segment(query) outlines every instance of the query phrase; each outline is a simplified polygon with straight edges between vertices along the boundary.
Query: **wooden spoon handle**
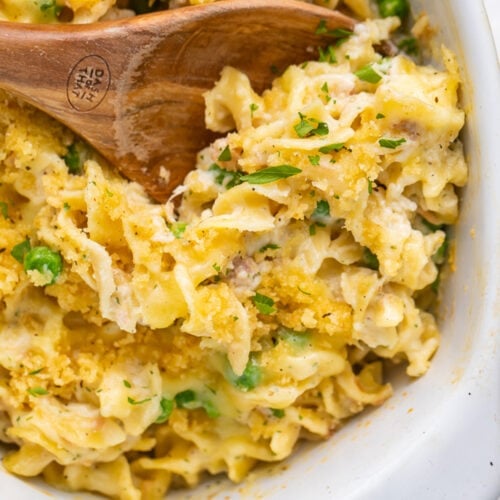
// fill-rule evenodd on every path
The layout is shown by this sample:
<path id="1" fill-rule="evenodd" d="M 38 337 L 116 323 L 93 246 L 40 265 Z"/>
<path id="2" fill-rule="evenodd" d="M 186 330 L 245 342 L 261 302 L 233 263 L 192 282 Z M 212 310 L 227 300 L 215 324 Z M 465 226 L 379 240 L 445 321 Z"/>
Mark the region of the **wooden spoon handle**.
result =
<path id="1" fill-rule="evenodd" d="M 213 4 L 174 10 L 117 21 L 83 25 L 41 25 L 35 26 L 0 23 L 0 86 L 18 95 L 60 120 L 85 138 L 128 177 L 141 183 L 156 199 L 163 200 L 193 166 L 196 152 L 207 144 L 212 137 L 204 128 L 203 92 L 214 84 L 224 66 L 231 65 L 247 73 L 257 91 L 263 90 L 274 78 L 271 65 L 283 70 L 287 65 L 317 57 L 310 49 L 324 41 L 314 33 L 320 20 L 326 20 L 329 28 L 345 27 L 352 28 L 353 20 L 338 13 L 294 0 L 224 0 Z"/>

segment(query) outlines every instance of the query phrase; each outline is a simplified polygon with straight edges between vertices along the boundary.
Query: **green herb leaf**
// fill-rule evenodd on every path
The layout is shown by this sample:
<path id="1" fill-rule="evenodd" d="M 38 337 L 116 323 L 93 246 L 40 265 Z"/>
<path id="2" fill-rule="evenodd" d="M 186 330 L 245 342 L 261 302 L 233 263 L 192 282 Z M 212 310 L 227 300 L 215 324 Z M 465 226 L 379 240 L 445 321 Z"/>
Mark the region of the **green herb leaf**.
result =
<path id="1" fill-rule="evenodd" d="M 226 145 L 225 149 L 221 152 L 218 158 L 219 161 L 230 161 L 232 158 L 231 152 L 229 147 L 230 146 Z"/>
<path id="2" fill-rule="evenodd" d="M 368 193 L 371 194 L 372 194 L 373 190 L 373 181 L 371 179 L 367 178 L 367 183 Z"/>
<path id="3" fill-rule="evenodd" d="M 377 113 L 376 118 L 377 119 L 381 119 L 385 118 L 385 115 L 381 113 Z"/>
<path id="4" fill-rule="evenodd" d="M 397 45 L 399 49 L 405 52 L 409 55 L 417 56 L 419 52 L 419 47 L 417 39 L 413 37 L 402 39 Z"/>
<path id="5" fill-rule="evenodd" d="M 59 252 L 53 251 L 47 247 L 43 246 L 37 246 L 29 250 L 24 256 L 24 267 L 25 271 L 30 271 L 35 270 L 51 279 L 47 284 L 49 285 L 54 283 L 61 273 L 63 268 L 63 263 L 61 255 Z"/>
<path id="6" fill-rule="evenodd" d="M 169 227 L 170 231 L 171 231 L 175 238 L 180 239 L 185 231 L 187 227 L 187 223 L 183 222 L 175 222 L 177 223 L 172 223 Z"/>
<path id="7" fill-rule="evenodd" d="M 314 133 L 313 135 L 323 136 L 328 135 L 329 131 L 329 128 L 327 123 L 325 122 L 319 122 L 315 130 L 313 131 Z"/>
<path id="8" fill-rule="evenodd" d="M 304 138 L 309 137 L 314 135 L 323 136 L 329 134 L 329 128 L 327 122 L 320 122 L 313 118 L 308 118 L 299 112 L 300 122 L 293 127 L 299 137 Z"/>
<path id="9" fill-rule="evenodd" d="M 434 282 L 430 285 L 431 289 L 436 295 L 439 293 L 439 289 L 441 280 L 441 275 L 439 271 L 438 270 L 438 274 Z"/>
<path id="10" fill-rule="evenodd" d="M 446 257 L 448 253 L 449 244 L 448 237 L 445 237 L 445 238 L 442 244 L 435 253 L 432 257 L 433 261 L 438 265 L 440 265 L 444 263 L 446 259 Z"/>
<path id="11" fill-rule="evenodd" d="M 318 62 L 326 62 L 331 64 L 335 64 L 337 61 L 333 45 L 329 45 L 325 50 L 320 47 L 318 47 L 319 56 L 318 60 L 320 61 Z"/>
<path id="12" fill-rule="evenodd" d="M 299 115 L 301 119 L 299 123 L 294 126 L 294 129 L 299 137 L 304 138 L 313 135 L 313 131 L 316 127 L 316 124 L 314 124 L 310 121 L 306 119 L 303 115 L 299 113 Z"/>
<path id="13" fill-rule="evenodd" d="M 420 217 L 420 219 L 423 225 L 429 229 L 430 231 L 435 232 L 438 230 L 441 230 L 445 228 L 445 225 L 443 224 L 437 225 L 433 224 L 423 217 Z"/>
<path id="14" fill-rule="evenodd" d="M 316 233 L 316 226 L 315 224 L 311 224 L 309 227 L 309 234 L 310 236 L 314 236 Z"/>
<path id="15" fill-rule="evenodd" d="M 222 168 L 218 165 L 214 163 L 207 169 L 215 174 L 215 182 L 220 185 L 226 188 L 226 189 L 230 189 L 235 186 L 241 184 L 241 173 L 236 171 L 230 171 Z"/>
<path id="16" fill-rule="evenodd" d="M 45 388 L 39 387 L 35 387 L 31 388 L 28 388 L 27 391 L 29 394 L 35 397 L 36 397 L 49 394 L 49 393 Z"/>
<path id="17" fill-rule="evenodd" d="M 272 408 L 270 409 L 273 416 L 280 419 L 284 417 L 285 415 L 285 411 L 284 409 L 280 409 Z"/>
<path id="18" fill-rule="evenodd" d="M 14 246 L 11 251 L 11 255 L 20 263 L 23 264 L 26 253 L 31 249 L 31 245 L 29 239 L 27 239 L 22 242 Z"/>
<path id="19" fill-rule="evenodd" d="M 129 381 L 125 380 L 123 380 L 123 383 L 126 388 L 131 388 L 131 385 Z"/>
<path id="20" fill-rule="evenodd" d="M 319 152 L 327 154 L 333 151 L 339 152 L 345 145 L 345 143 L 333 143 L 319 148 Z"/>
<path id="21" fill-rule="evenodd" d="M 81 175 L 83 171 L 82 166 L 83 168 L 83 160 L 79 151 L 79 148 L 75 142 L 69 146 L 66 154 L 63 158 L 70 174 L 77 175 Z"/>
<path id="22" fill-rule="evenodd" d="M 353 31 L 344 28 L 340 28 L 330 29 L 328 28 L 326 20 L 322 19 L 324 20 L 320 20 L 315 30 L 315 35 L 323 35 L 330 36 L 336 38 L 342 39 L 347 38 L 353 35 Z"/>
<path id="23" fill-rule="evenodd" d="M 43 371 L 44 369 L 44 367 L 37 369 L 30 372 L 27 374 L 31 376 L 36 375 Z"/>
<path id="24" fill-rule="evenodd" d="M 328 82 L 327 84 L 326 80 L 321 87 L 321 91 L 326 101 L 326 103 L 330 102 L 331 98 L 331 97 L 329 94 Z"/>
<path id="25" fill-rule="evenodd" d="M 390 149 L 394 149 L 403 144 L 406 142 L 406 138 L 394 139 L 382 138 L 378 141 L 380 145 L 380 146 Z"/>
<path id="26" fill-rule="evenodd" d="M 308 158 L 310 162 L 313 166 L 318 166 L 320 162 L 320 156 L 318 155 L 309 155 Z"/>
<path id="27" fill-rule="evenodd" d="M 8 210 L 8 204 L 5 202 L 0 202 L 0 212 L 4 219 L 7 220 L 9 219 Z"/>
<path id="28" fill-rule="evenodd" d="M 275 301 L 271 298 L 265 295 L 261 294 L 257 292 L 252 298 L 252 301 L 260 313 L 265 314 L 272 314 L 276 312 Z"/>
<path id="29" fill-rule="evenodd" d="M 160 424 L 166 422 L 169 418 L 174 408 L 174 402 L 173 400 L 162 397 L 160 401 L 160 404 L 161 412 L 157 419 L 156 418 L 155 423 Z"/>
<path id="30" fill-rule="evenodd" d="M 241 181 L 246 182 L 250 184 L 265 184 L 296 175 L 302 172 L 302 170 L 296 167 L 289 165 L 281 165 L 264 168 L 251 174 L 241 176 Z"/>
<path id="31" fill-rule="evenodd" d="M 324 200 L 319 200 L 316 205 L 316 207 L 312 214 L 312 218 L 315 219 L 319 218 L 320 219 L 331 216 L 330 215 L 330 207 L 328 201 Z"/>
<path id="32" fill-rule="evenodd" d="M 276 250 L 280 248 L 277 244 L 269 243 L 260 248 L 258 252 L 263 253 L 268 250 Z"/>
<path id="33" fill-rule="evenodd" d="M 375 84 L 379 82 L 383 77 L 373 68 L 371 64 L 370 65 L 365 66 L 354 73 L 360 80 L 370 83 Z"/>
<path id="34" fill-rule="evenodd" d="M 364 247 L 363 252 L 362 262 L 366 268 L 367 267 L 373 270 L 378 270 L 379 268 L 379 262 L 377 256 L 373 253 L 372 253 L 370 249 L 366 247 Z"/>
<path id="35" fill-rule="evenodd" d="M 140 405 L 145 403 L 151 401 L 151 398 L 146 398 L 142 400 L 137 401 L 130 397 L 128 397 L 127 400 L 129 404 L 134 405 Z"/>

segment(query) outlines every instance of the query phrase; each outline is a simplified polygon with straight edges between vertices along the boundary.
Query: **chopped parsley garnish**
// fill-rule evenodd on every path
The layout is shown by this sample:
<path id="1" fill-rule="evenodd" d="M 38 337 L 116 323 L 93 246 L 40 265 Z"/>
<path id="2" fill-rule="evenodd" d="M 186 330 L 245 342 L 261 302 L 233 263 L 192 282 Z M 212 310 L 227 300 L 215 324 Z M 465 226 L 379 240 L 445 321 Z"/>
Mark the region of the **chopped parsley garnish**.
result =
<path id="1" fill-rule="evenodd" d="M 252 301 L 260 313 L 265 314 L 272 314 L 276 312 L 275 301 L 271 298 L 265 295 L 256 292 L 256 294 L 252 297 Z"/>
<path id="2" fill-rule="evenodd" d="M 268 250 L 276 250 L 280 248 L 280 246 L 276 244 L 272 243 L 270 243 L 265 245 L 259 249 L 259 252 L 262 253 Z"/>
<path id="3" fill-rule="evenodd" d="M 127 388 L 131 388 L 131 386 L 130 382 L 124 379 L 123 382 L 124 386 Z"/>
<path id="4" fill-rule="evenodd" d="M 394 149 L 403 144 L 407 141 L 406 140 L 405 138 L 395 139 L 381 138 L 378 142 L 379 142 L 380 146 L 390 149 Z"/>
<path id="5" fill-rule="evenodd" d="M 209 171 L 215 174 L 215 179 L 216 184 L 220 185 L 226 188 L 226 189 L 230 189 L 241 183 L 241 173 L 236 171 L 230 171 L 222 168 L 215 163 L 209 167 Z"/>
<path id="6" fill-rule="evenodd" d="M 257 111 L 259 107 L 256 103 L 251 103 L 250 105 L 250 109 L 252 115 L 255 111 Z"/>
<path id="7" fill-rule="evenodd" d="M 228 144 L 220 154 L 218 158 L 219 161 L 230 161 L 232 158 L 231 152 L 229 147 Z"/>
<path id="8" fill-rule="evenodd" d="M 321 92 L 322 92 L 325 98 L 327 104 L 331 99 L 331 95 L 330 97 L 329 92 L 328 83 L 325 81 L 322 86 L 321 88 Z"/>
<path id="9" fill-rule="evenodd" d="M 430 231 L 434 232 L 438 230 L 441 230 L 446 226 L 443 224 L 436 225 L 430 222 L 426 219 L 422 217 L 420 217 L 420 219 L 423 225 L 429 229 Z"/>
<path id="10" fill-rule="evenodd" d="M 319 149 L 320 152 L 325 154 L 329 153 L 333 151 L 337 152 L 344 148 L 345 143 L 334 143 L 327 145 L 320 148 Z"/>
<path id="11" fill-rule="evenodd" d="M 8 210 L 8 204 L 5 202 L 0 202 L 0 213 L 6 221 L 7 220 L 9 219 Z"/>
<path id="12" fill-rule="evenodd" d="M 315 35 L 324 35 L 332 37 L 337 38 L 343 41 L 343 40 L 348 38 L 353 35 L 353 31 L 344 28 L 340 28 L 330 29 L 328 28 L 326 20 L 322 19 L 319 22 L 315 30 Z"/>
<path id="13" fill-rule="evenodd" d="M 371 179 L 367 178 L 367 183 L 368 193 L 371 194 L 372 194 L 373 190 L 373 181 Z"/>
<path id="14" fill-rule="evenodd" d="M 318 155 L 309 155 L 308 158 L 312 166 L 318 166 L 320 161 L 320 156 Z"/>
<path id="15" fill-rule="evenodd" d="M 164 398 L 162 397 L 160 401 L 160 406 L 161 412 L 157 419 L 156 418 L 155 423 L 160 424 L 166 422 L 169 418 L 174 408 L 174 401 L 170 399 Z"/>
<path id="16" fill-rule="evenodd" d="M 55 0 L 41 0 L 43 1 L 39 4 L 39 8 L 42 13 L 49 14 L 55 17 L 58 16 L 61 11 L 63 7 L 57 4 Z"/>
<path id="17" fill-rule="evenodd" d="M 379 268 L 379 262 L 377 257 L 369 248 L 365 247 L 364 246 L 363 253 L 362 262 L 366 268 L 367 267 L 373 270 L 378 270 Z"/>
<path id="18" fill-rule="evenodd" d="M 448 237 L 445 237 L 445 238 L 442 244 L 435 253 L 432 257 L 434 263 L 439 264 L 437 265 L 443 264 L 445 260 L 448 253 L 448 249 L 449 245 Z"/>
<path id="19" fill-rule="evenodd" d="M 312 218 L 320 218 L 329 217 L 330 215 L 330 208 L 329 203 L 325 200 L 319 200 L 317 203 L 316 207 L 312 214 Z"/>
<path id="20" fill-rule="evenodd" d="M 416 56 L 419 52 L 419 47 L 417 39 L 413 37 L 409 37 L 409 38 L 402 39 L 397 45 L 399 49 L 410 55 Z"/>
<path id="21" fill-rule="evenodd" d="M 432 291 L 436 294 L 438 294 L 441 280 L 441 276 L 439 272 L 435 280 L 430 286 Z"/>
<path id="22" fill-rule="evenodd" d="M 76 143 L 74 143 L 69 146 L 66 154 L 63 158 L 70 174 L 77 175 L 82 174 L 83 160 L 78 147 Z"/>
<path id="23" fill-rule="evenodd" d="M 280 409 L 272 408 L 270 409 L 273 416 L 280 419 L 284 417 L 285 415 L 285 411 L 284 409 Z"/>
<path id="24" fill-rule="evenodd" d="M 49 394 L 49 393 L 45 388 L 41 387 L 34 387 L 32 388 L 28 388 L 27 391 L 30 395 L 36 397 Z"/>
<path id="25" fill-rule="evenodd" d="M 325 122 L 320 122 L 313 118 L 308 118 L 299 112 L 300 122 L 293 127 L 299 137 L 304 138 L 309 137 L 314 135 L 321 136 L 327 135 L 329 132 L 328 124 Z"/>
<path id="26" fill-rule="evenodd" d="M 27 239 L 22 242 L 14 246 L 11 251 L 11 255 L 20 263 L 23 264 L 26 253 L 31 249 L 31 245 L 29 239 Z"/>
<path id="27" fill-rule="evenodd" d="M 32 376 L 36 375 L 40 373 L 44 370 L 44 367 L 37 369 L 29 372 L 28 375 Z"/>
<path id="28" fill-rule="evenodd" d="M 136 400 L 130 397 L 128 397 L 127 400 L 129 404 L 134 405 L 140 405 L 145 403 L 151 401 L 151 398 L 146 398 L 142 400 Z"/>
<path id="29" fill-rule="evenodd" d="M 381 113 L 377 113 L 376 118 L 377 119 L 381 119 L 385 118 L 385 115 Z"/>
<path id="30" fill-rule="evenodd" d="M 178 239 L 181 238 L 187 227 L 187 223 L 183 222 L 175 222 L 177 223 L 172 223 L 169 227 L 170 230 L 174 236 L 174 237 Z"/>
<path id="31" fill-rule="evenodd" d="M 360 80 L 370 83 L 375 84 L 379 82 L 383 77 L 373 68 L 372 64 L 368 64 L 354 73 Z"/>
<path id="32" fill-rule="evenodd" d="M 334 51 L 334 47 L 332 45 L 328 45 L 326 49 L 322 49 L 321 47 L 318 47 L 319 56 L 318 60 L 320 61 L 318 62 L 325 62 L 333 64 L 337 62 L 337 59 Z"/>
<path id="33" fill-rule="evenodd" d="M 250 184 L 265 184 L 296 175 L 302 172 L 302 170 L 296 167 L 289 165 L 280 165 L 265 168 L 248 175 L 244 175 L 240 177 L 240 182 L 247 182 Z"/>

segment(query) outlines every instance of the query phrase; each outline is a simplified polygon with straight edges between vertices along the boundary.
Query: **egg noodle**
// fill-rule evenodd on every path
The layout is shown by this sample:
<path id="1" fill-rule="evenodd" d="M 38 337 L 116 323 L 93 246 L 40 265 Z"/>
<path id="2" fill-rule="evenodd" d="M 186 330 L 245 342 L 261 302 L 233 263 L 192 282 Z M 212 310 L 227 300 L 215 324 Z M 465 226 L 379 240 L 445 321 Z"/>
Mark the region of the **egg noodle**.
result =
<path id="1" fill-rule="evenodd" d="M 241 481 L 258 462 L 276 462 L 289 456 L 300 438 L 327 438 L 344 420 L 371 405 L 381 405 L 392 393 L 383 375 L 386 363 L 402 363 L 410 377 L 423 376 L 439 343 L 439 331 L 427 305 L 433 300 L 446 247 L 445 226 L 456 222 L 458 200 L 454 188 L 465 184 L 467 171 L 458 135 L 465 115 L 457 106 L 458 70 L 452 53 L 442 48 L 444 70 L 418 65 L 403 53 L 384 58 L 377 50 L 400 25 L 397 17 L 362 21 L 319 60 L 288 68 L 263 95 L 256 95 L 245 75 L 227 66 L 213 89 L 206 94 L 206 124 L 212 130 L 228 134 L 200 152 L 196 166 L 168 204 L 154 204 L 139 185 L 125 180 L 60 124 L 2 91 L 0 97 L 0 437 L 9 450 L 2 462 L 9 472 L 22 476 L 43 476 L 48 483 L 65 490 L 89 490 L 120 499 L 161 499 L 170 488 L 195 486 L 205 474 L 225 473 L 232 481 Z M 56 4 L 43 9 L 35 1 L 2 2 L 1 18 L 39 23 Z M 76 22 L 93 21 L 112 10 L 111 1 L 69 0 Z M 368 1 L 344 0 L 361 18 L 371 15 Z"/>

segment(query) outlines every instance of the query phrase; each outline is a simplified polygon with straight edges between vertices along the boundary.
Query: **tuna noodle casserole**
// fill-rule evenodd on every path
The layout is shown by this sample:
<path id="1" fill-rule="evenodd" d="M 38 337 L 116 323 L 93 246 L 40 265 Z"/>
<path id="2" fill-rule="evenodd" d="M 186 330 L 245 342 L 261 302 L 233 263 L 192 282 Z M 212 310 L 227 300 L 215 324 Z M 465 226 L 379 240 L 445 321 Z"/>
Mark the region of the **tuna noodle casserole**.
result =
<path id="1" fill-rule="evenodd" d="M 423 376 L 439 343 L 439 333 L 428 307 L 435 295 L 446 248 L 445 226 L 457 221 L 457 187 L 465 184 L 467 172 L 458 136 L 465 115 L 457 106 L 458 71 L 453 55 L 442 48 L 444 70 L 418 65 L 399 49 L 387 56 L 379 54 L 401 22 L 397 16 L 358 23 L 354 33 L 344 33 L 315 60 L 287 69 L 262 96 L 254 92 L 245 76 L 229 66 L 206 98 L 207 127 L 228 134 L 200 153 L 196 167 L 176 194 L 178 203 L 154 204 L 139 185 L 126 181 L 62 126 L 5 93 L 0 94 L 0 437 L 8 446 L 3 466 L 16 475 L 43 476 L 48 483 L 67 490 L 89 490 L 120 499 L 157 499 L 171 488 L 196 485 L 205 473 L 223 473 L 240 482 L 259 461 L 274 462 L 288 457 L 299 439 L 327 438 L 342 421 L 371 405 L 381 405 L 392 393 L 383 375 L 386 364 L 400 363 L 411 377 Z M 61 13 L 60 4 L 14 1 L 1 3 L 1 17 L 36 22 Z M 124 15 L 107 1 L 67 2 L 75 21 L 90 21 L 105 15 Z M 359 16 L 371 15 L 368 1 L 344 1 Z M 404 38 L 399 44 L 408 50 L 415 42 Z"/>

